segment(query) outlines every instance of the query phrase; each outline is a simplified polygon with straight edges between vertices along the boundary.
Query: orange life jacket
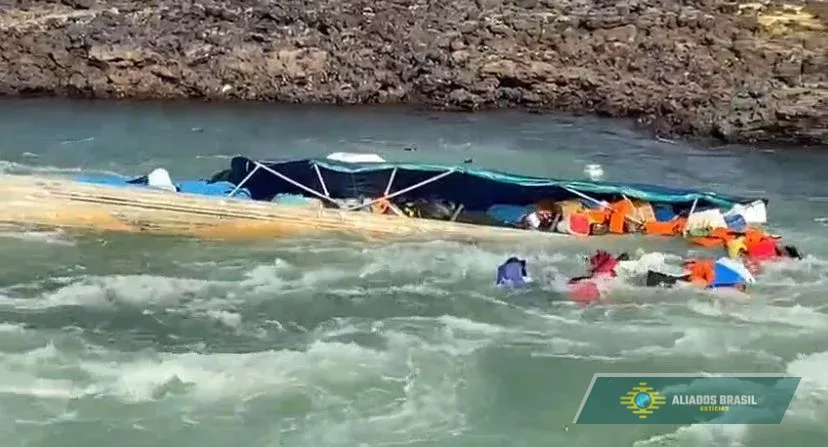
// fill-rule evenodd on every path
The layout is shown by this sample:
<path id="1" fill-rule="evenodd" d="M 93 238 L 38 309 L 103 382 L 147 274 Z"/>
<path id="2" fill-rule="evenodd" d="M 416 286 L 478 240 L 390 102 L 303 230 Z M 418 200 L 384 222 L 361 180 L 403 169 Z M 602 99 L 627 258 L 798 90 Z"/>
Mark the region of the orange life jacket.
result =
<path id="1" fill-rule="evenodd" d="M 685 267 L 689 270 L 690 282 L 699 285 L 706 287 L 712 286 L 715 275 L 715 261 L 711 260 L 689 260 L 685 262 Z"/>
<path id="2" fill-rule="evenodd" d="M 627 200 L 621 200 L 611 204 L 612 210 L 609 219 L 609 232 L 615 234 L 625 234 L 625 225 L 627 217 L 635 213 L 636 210 L 633 204 Z"/>
<path id="3" fill-rule="evenodd" d="M 704 237 L 695 238 L 691 238 L 690 241 L 695 244 L 700 245 L 706 248 L 712 248 L 722 246 L 724 246 L 727 241 L 738 236 L 738 234 L 727 228 L 717 228 L 710 231 L 708 235 Z"/>
<path id="4" fill-rule="evenodd" d="M 390 201 L 383 197 L 372 204 L 371 207 L 372 212 L 378 214 L 385 214 L 389 211 L 390 207 Z"/>
<path id="5" fill-rule="evenodd" d="M 604 210 L 587 210 L 586 213 L 591 224 L 604 224 L 607 220 L 610 213 Z"/>
<path id="6" fill-rule="evenodd" d="M 664 222 L 652 221 L 645 222 L 644 229 L 645 234 L 651 235 L 670 236 L 674 236 L 682 234 L 686 225 L 687 219 L 682 217 L 673 220 Z"/>

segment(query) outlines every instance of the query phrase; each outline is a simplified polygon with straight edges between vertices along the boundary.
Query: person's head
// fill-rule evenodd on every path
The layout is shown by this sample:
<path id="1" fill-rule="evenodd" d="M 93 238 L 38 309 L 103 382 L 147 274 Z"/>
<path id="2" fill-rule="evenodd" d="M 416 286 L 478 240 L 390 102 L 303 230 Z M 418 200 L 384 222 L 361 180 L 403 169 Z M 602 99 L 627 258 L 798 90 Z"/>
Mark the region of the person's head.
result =
<path id="1" fill-rule="evenodd" d="M 596 252 L 588 261 L 591 267 L 594 267 L 603 263 L 607 260 L 613 258 L 611 254 L 603 250 L 597 250 Z"/>
<path id="2" fill-rule="evenodd" d="M 614 256 L 607 252 L 602 250 L 598 250 L 589 260 L 589 267 L 590 271 L 594 273 L 601 272 L 605 272 L 613 270 L 617 262 Z"/>

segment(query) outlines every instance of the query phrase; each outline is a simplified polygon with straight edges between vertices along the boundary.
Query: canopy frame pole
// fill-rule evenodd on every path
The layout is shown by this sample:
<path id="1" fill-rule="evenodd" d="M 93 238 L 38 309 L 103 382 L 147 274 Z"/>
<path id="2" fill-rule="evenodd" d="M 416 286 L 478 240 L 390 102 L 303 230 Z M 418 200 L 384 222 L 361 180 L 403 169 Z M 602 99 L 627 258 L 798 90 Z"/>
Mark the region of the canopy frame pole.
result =
<path id="1" fill-rule="evenodd" d="M 688 214 L 688 219 L 690 215 L 694 214 L 696 207 L 697 209 L 698 201 L 699 201 L 698 198 L 695 198 L 691 206 L 691 208 Z"/>
<path id="2" fill-rule="evenodd" d="M 374 204 L 383 200 L 387 200 L 419 188 L 439 180 L 457 171 L 457 168 L 453 168 L 449 170 L 413 185 L 382 197 L 377 198 L 369 202 L 345 208 L 343 210 L 349 211 L 373 205 Z"/>
<path id="3" fill-rule="evenodd" d="M 323 190 L 325 196 L 329 199 L 331 203 L 335 204 L 338 208 L 342 206 L 339 200 L 330 197 L 330 194 L 321 172 L 318 166 L 318 163 L 314 162 L 312 165 L 317 175 L 317 177 Z"/>
<path id="4" fill-rule="evenodd" d="M 323 200 L 328 201 L 338 206 L 340 205 L 332 198 L 327 196 L 292 179 L 281 173 L 280 173 L 269 167 L 256 161 L 254 161 L 258 166 L 274 175 L 279 178 L 319 198 Z"/>
<path id="5" fill-rule="evenodd" d="M 388 180 L 386 188 L 385 188 L 383 196 L 387 196 L 389 193 L 395 178 L 398 169 L 396 166 L 392 171 Z"/>
<path id="6" fill-rule="evenodd" d="M 688 214 L 688 222 L 691 215 L 692 216 L 694 213 L 699 201 L 698 197 L 697 196 L 692 203 L 690 210 Z M 685 225 L 681 234 L 685 237 L 688 232 L 686 225 Z"/>
<path id="7" fill-rule="evenodd" d="M 395 179 L 398 169 L 397 167 L 394 167 L 391 173 L 385 189 L 383 195 L 383 197 L 387 196 L 389 193 Z M 389 202 L 389 208 L 392 212 L 398 216 L 407 217 L 397 206 Z"/>
<path id="8" fill-rule="evenodd" d="M 639 211 L 634 202 L 630 199 L 624 194 L 621 194 L 622 198 L 632 206 L 635 211 L 635 218 L 637 219 L 639 215 Z M 638 223 L 642 223 L 640 222 L 635 222 Z"/>
<path id="9" fill-rule="evenodd" d="M 256 165 L 253 170 L 250 171 L 247 176 L 244 177 L 242 181 L 238 183 L 238 184 L 228 195 L 228 197 L 232 197 L 238 190 L 242 188 L 245 183 L 257 172 L 260 167 L 259 163 L 255 163 Z"/>
<path id="10" fill-rule="evenodd" d="M 454 222 L 459 216 L 463 210 L 464 208 L 464 204 L 460 203 L 457 207 L 453 213 L 450 219 L 450 221 Z"/>
<path id="11" fill-rule="evenodd" d="M 327 188 L 327 187 L 317 163 L 313 163 L 313 168 L 315 171 L 317 175 L 317 177 L 319 181 L 324 194 L 326 197 L 330 197 L 330 194 Z"/>
<path id="12" fill-rule="evenodd" d="M 612 211 L 616 211 L 611 206 L 588 195 L 567 186 L 561 186 L 561 188 L 578 196 L 587 200 L 591 201 L 605 209 Z M 625 218 L 639 225 L 644 223 L 640 220 L 631 216 L 625 216 Z"/>

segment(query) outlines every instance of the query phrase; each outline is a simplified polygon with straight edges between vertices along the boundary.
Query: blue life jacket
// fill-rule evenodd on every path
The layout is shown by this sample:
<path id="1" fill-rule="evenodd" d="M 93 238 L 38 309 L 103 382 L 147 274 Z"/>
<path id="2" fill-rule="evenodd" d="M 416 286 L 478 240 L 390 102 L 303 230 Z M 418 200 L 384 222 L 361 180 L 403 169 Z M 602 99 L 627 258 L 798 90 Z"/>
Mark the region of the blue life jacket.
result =
<path id="1" fill-rule="evenodd" d="M 504 263 L 498 267 L 496 283 L 499 286 L 521 286 L 526 284 L 528 279 L 526 268 L 526 261 L 515 257 L 511 257 Z"/>

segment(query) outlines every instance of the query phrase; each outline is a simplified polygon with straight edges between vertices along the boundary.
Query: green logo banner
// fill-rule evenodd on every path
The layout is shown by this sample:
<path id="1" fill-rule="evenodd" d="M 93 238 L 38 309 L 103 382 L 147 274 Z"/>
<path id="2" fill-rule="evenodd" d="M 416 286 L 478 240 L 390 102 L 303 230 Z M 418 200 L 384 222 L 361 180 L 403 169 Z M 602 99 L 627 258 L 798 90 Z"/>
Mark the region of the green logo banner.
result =
<path id="1" fill-rule="evenodd" d="M 599 373 L 594 375 L 575 417 L 574 424 L 780 424 L 802 378 L 783 374 L 746 373 L 742 374 L 717 374 Z"/>

